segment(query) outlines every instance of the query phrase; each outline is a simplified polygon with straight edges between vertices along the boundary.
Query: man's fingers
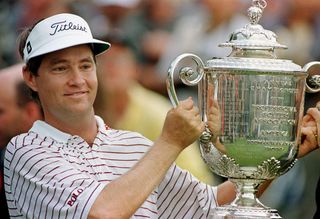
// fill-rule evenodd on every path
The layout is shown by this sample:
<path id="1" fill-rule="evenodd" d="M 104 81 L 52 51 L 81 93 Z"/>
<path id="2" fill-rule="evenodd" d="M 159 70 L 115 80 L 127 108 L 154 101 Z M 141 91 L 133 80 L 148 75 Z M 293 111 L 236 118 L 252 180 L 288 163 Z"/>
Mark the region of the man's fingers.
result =
<path id="1" fill-rule="evenodd" d="M 303 117 L 302 122 L 304 123 L 302 124 L 307 123 L 311 120 L 313 120 L 313 118 L 308 114 L 307 114 Z"/>
<path id="2" fill-rule="evenodd" d="M 200 112 L 198 108 L 196 107 L 193 108 L 194 114 L 194 115 L 198 116 L 199 115 L 200 117 Z"/>
<path id="3" fill-rule="evenodd" d="M 191 110 L 193 108 L 194 104 L 193 99 L 192 101 L 192 97 L 190 97 L 186 99 L 181 101 L 180 102 L 178 106 L 179 107 L 186 110 Z"/>
<path id="4" fill-rule="evenodd" d="M 313 108 L 308 109 L 307 114 L 311 115 L 315 121 L 316 122 L 317 132 L 317 146 L 319 145 L 320 139 L 320 109 L 317 107 Z M 319 106 L 318 103 L 317 106 Z"/>
<path id="5" fill-rule="evenodd" d="M 307 114 L 308 114 L 313 117 L 314 120 L 318 123 L 320 123 L 320 111 L 316 108 L 311 108 L 307 110 Z"/>
<path id="6" fill-rule="evenodd" d="M 189 111 L 191 111 L 193 115 L 197 115 L 196 116 L 200 114 L 200 112 L 198 108 L 194 106 L 194 103 L 192 97 L 190 97 L 186 99 L 182 101 L 181 101 L 178 107 L 181 109 Z"/>
<path id="7" fill-rule="evenodd" d="M 302 136 L 305 137 L 302 142 L 299 148 L 298 158 L 300 158 L 304 156 L 308 153 L 318 148 L 318 143 L 317 145 L 318 140 L 317 131 L 315 127 L 314 128 L 308 127 L 302 127 L 301 132 L 302 130 Z"/>

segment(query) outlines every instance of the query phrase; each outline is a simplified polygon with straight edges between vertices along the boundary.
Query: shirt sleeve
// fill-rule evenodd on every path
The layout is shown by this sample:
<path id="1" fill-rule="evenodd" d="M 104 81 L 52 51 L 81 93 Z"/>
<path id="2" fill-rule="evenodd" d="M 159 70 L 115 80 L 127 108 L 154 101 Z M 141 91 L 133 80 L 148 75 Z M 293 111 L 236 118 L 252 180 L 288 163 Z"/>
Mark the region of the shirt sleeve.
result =
<path id="1" fill-rule="evenodd" d="M 217 205 L 217 187 L 213 187 L 205 184 L 201 182 L 195 178 L 188 172 L 179 168 L 179 167 L 174 164 L 171 167 L 163 180 L 159 186 L 158 197 L 157 203 L 159 211 L 159 218 L 167 218 L 165 219 L 174 218 L 211 218 L 214 212 L 214 209 Z"/>
<path id="2" fill-rule="evenodd" d="M 59 152 L 59 149 L 51 149 L 47 146 L 38 143 L 26 144 L 27 139 L 20 137 L 15 139 L 8 145 L 5 157 L 5 186 L 8 206 L 11 217 L 30 218 L 87 218 L 90 209 L 95 200 L 105 185 L 91 178 L 86 171 L 82 171 L 71 163 L 66 161 Z M 24 145 L 19 147 L 16 145 Z"/>

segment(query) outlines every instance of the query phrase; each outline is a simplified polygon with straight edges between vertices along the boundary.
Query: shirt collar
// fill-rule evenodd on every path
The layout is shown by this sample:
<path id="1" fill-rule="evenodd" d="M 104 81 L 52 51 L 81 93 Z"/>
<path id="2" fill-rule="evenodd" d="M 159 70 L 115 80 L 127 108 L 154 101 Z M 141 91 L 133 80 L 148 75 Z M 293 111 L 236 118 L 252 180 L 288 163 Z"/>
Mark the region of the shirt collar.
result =
<path id="1" fill-rule="evenodd" d="M 55 141 L 63 143 L 67 143 L 68 141 L 72 136 L 70 134 L 63 132 L 47 123 L 44 121 L 39 120 L 35 121 L 30 131 L 34 132 L 38 134 L 44 138 L 46 137 L 50 137 L 54 139 Z M 99 116 L 95 116 L 96 121 L 98 126 L 98 131 L 105 132 L 106 130 L 106 128 L 103 120 Z"/>

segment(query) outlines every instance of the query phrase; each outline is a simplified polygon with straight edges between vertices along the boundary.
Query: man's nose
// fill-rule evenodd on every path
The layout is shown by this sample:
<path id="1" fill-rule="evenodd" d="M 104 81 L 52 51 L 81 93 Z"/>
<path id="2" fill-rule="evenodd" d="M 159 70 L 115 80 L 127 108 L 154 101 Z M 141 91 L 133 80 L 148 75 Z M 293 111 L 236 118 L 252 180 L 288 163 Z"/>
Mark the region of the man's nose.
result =
<path id="1" fill-rule="evenodd" d="M 85 82 L 84 77 L 84 76 L 81 70 L 77 68 L 73 68 L 72 71 L 69 81 L 70 85 L 80 85 L 84 83 Z"/>

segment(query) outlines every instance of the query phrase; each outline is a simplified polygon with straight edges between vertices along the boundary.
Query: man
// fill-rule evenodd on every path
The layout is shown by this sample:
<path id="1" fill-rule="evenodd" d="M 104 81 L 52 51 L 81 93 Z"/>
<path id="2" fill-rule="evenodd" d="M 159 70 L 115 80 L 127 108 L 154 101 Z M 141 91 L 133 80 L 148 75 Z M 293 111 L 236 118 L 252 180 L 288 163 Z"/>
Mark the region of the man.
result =
<path id="1" fill-rule="evenodd" d="M 187 172 L 183 171 L 173 164 L 180 152 L 197 139 L 204 129 L 204 125 L 200 120 L 199 111 L 193 106 L 193 101 L 189 98 L 181 102 L 179 106 L 169 111 L 161 134 L 154 143 L 139 134 L 127 131 L 118 131 L 107 127 L 102 119 L 94 115 L 93 104 L 97 89 L 97 82 L 95 56 L 109 48 L 109 43 L 93 39 L 89 26 L 81 17 L 71 14 L 59 14 L 43 20 L 21 34 L 20 41 L 20 52 L 26 64 L 23 68 L 24 80 L 32 90 L 33 96 L 39 99 L 44 113 L 44 121 L 37 121 L 29 131 L 12 139 L 7 147 L 5 162 L 5 187 L 10 216 L 22 218 L 127 218 L 132 217 L 165 218 L 206 218 L 213 214 L 213 210 L 216 205 L 230 202 L 235 196 L 234 187 L 229 181 L 216 187 L 211 187 L 199 182 Z"/>
<path id="2" fill-rule="evenodd" d="M 22 64 L 17 64 L 0 70 L 0 158 L 1 156 L 0 165 L 0 172 L 1 176 L 0 181 L 0 208 L 2 213 L 1 218 L 9 218 L 4 189 L 3 182 L 3 173 L 2 175 L 3 166 L 4 152 L 7 144 L 9 143 L 10 139 L 17 135 L 28 131 L 31 127 L 34 121 L 42 118 L 40 106 L 25 92 L 29 90 L 28 89 L 22 78 Z"/>

